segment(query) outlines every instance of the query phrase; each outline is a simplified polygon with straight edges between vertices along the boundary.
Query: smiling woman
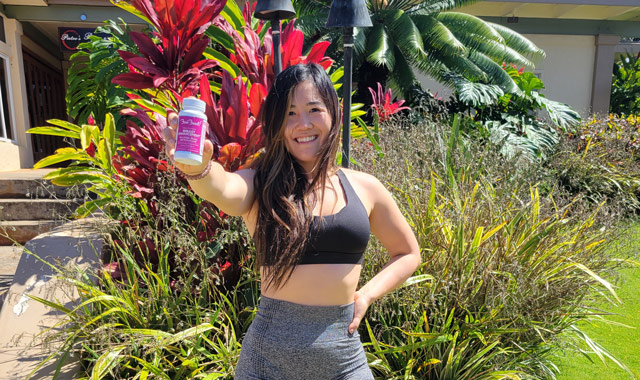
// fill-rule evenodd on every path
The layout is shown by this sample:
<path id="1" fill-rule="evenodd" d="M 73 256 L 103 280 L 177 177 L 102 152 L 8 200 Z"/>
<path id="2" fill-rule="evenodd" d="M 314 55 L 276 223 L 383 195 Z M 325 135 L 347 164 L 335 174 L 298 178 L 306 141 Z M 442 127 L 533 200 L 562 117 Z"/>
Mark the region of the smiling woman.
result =
<path id="1" fill-rule="evenodd" d="M 285 132 L 285 144 L 288 151 L 304 168 L 307 173 L 312 173 L 323 146 L 327 141 L 332 125 L 331 115 L 323 102 L 319 92 L 312 81 L 308 80 L 299 84 L 294 91 L 290 103 L 290 110 L 286 119 Z"/>
<path id="2" fill-rule="evenodd" d="M 244 339 L 234 379 L 373 379 L 356 329 L 370 304 L 405 281 L 420 264 L 419 248 L 414 235 L 390 194 L 378 180 L 367 174 L 335 167 L 339 138 L 339 102 L 331 81 L 322 67 L 316 64 L 290 66 L 278 75 L 264 102 L 262 118 L 265 150 L 252 168 L 227 174 L 219 163 L 208 164 L 214 148 L 210 141 L 205 142 L 203 165 L 197 166 L 174 164 L 188 175 L 194 191 L 229 215 L 241 215 L 256 243 L 257 259 L 262 279 L 261 299 L 258 312 Z M 364 254 L 372 232 L 389 252 L 390 260 L 367 284 L 357 290 Z M 173 161 L 176 117 L 173 113 L 169 118 L 171 127 L 165 131 L 168 155 Z"/>

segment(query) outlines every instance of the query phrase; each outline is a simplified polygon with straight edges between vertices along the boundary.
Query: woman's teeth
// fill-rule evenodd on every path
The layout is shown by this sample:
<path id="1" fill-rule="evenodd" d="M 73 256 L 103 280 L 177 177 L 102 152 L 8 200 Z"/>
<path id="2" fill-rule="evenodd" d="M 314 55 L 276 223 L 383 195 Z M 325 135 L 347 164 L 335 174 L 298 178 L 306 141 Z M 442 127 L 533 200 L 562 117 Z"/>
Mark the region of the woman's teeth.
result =
<path id="1" fill-rule="evenodd" d="M 313 141 L 318 137 L 316 136 L 307 136 L 309 137 L 305 137 L 297 138 L 296 140 L 297 142 L 302 143 Z"/>

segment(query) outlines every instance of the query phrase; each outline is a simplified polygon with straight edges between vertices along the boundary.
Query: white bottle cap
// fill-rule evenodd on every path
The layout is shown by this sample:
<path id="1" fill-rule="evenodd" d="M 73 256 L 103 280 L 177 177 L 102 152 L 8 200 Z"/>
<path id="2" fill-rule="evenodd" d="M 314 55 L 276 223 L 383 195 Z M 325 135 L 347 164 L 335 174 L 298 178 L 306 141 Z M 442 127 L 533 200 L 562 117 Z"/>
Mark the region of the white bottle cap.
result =
<path id="1" fill-rule="evenodd" d="M 190 98 L 184 98 L 183 101 L 183 108 L 186 109 L 190 109 L 202 112 L 204 113 L 206 109 L 206 103 L 203 101 L 199 99 L 192 97 L 188 97 Z"/>

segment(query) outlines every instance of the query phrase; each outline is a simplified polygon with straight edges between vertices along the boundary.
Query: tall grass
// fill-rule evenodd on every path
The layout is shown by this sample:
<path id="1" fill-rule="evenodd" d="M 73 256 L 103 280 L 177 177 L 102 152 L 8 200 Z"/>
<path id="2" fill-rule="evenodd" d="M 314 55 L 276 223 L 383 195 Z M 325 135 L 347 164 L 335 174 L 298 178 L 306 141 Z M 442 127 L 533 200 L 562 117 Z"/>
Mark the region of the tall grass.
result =
<path id="1" fill-rule="evenodd" d="M 617 303 L 617 295 L 608 280 L 617 266 L 605 249 L 612 225 L 599 218 L 597 206 L 588 212 L 569 212 L 574 205 L 569 199 L 554 195 L 554 183 L 539 183 L 538 168 L 503 160 L 490 144 L 482 146 L 459 135 L 457 119 L 450 129 L 437 124 L 413 126 L 396 121 L 380 139 L 385 159 L 380 159 L 362 144 L 355 157 L 391 188 L 418 237 L 424 264 L 416 278 L 423 281 L 395 292 L 372 306 L 367 317 L 366 336 L 370 362 L 382 378 L 425 379 L 553 379 L 558 371 L 551 360 L 553 352 L 560 347 L 559 336 L 569 334 L 585 338 L 576 326 L 577 321 L 592 318 L 594 301 L 602 295 Z M 364 270 L 363 282 L 371 277 L 387 258 L 383 248 L 376 241 Z M 596 344 L 596 350 L 607 352 Z"/>

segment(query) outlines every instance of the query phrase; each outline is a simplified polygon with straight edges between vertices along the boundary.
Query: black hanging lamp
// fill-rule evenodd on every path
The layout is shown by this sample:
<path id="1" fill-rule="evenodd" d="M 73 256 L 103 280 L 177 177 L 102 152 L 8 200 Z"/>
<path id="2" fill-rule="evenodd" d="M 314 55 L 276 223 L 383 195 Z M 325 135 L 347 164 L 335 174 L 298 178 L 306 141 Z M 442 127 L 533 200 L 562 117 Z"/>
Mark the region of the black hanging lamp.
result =
<path id="1" fill-rule="evenodd" d="M 280 73 L 282 69 L 280 42 L 280 20 L 293 18 L 296 14 L 296 13 L 292 5 L 291 0 L 258 0 L 254 13 L 254 17 L 259 19 L 271 21 L 273 44 L 274 66 L 274 72 L 276 75 Z"/>
<path id="2" fill-rule="evenodd" d="M 366 5 L 365 0 L 333 0 L 329 13 L 326 27 L 331 28 L 343 28 L 344 73 L 343 80 L 343 133 L 342 156 L 342 166 L 346 168 L 349 166 L 350 146 L 351 106 L 352 78 L 353 43 L 353 27 L 371 27 L 372 23 Z"/>

